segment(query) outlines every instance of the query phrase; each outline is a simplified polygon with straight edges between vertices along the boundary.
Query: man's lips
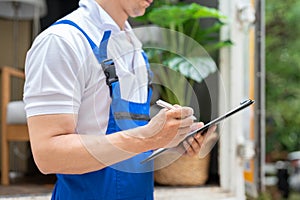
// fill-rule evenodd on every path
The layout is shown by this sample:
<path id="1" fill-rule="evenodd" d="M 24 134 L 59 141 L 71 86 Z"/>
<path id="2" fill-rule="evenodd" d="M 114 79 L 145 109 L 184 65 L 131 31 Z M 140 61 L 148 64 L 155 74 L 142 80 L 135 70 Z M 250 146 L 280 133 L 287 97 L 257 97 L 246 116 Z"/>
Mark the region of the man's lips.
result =
<path id="1" fill-rule="evenodd" d="M 150 5 L 153 1 L 154 0 L 146 0 Z"/>
<path id="2" fill-rule="evenodd" d="M 153 1 L 154 0 L 146 0 L 147 4 L 147 7 L 149 7 Z"/>

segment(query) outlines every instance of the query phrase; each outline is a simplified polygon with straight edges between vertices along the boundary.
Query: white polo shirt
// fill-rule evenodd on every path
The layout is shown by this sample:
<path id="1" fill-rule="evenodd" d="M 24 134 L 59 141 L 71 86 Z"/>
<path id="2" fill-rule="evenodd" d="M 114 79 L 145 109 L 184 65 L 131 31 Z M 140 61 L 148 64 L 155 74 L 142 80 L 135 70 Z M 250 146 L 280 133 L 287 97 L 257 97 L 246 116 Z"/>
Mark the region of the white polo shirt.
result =
<path id="1" fill-rule="evenodd" d="M 38 115 L 53 114 L 74 114 L 78 116 L 76 131 L 82 134 L 103 134 L 106 132 L 109 115 L 109 109 L 111 101 L 108 87 L 106 84 L 106 78 L 100 65 L 96 60 L 91 48 L 85 36 L 76 28 L 65 24 L 61 24 L 52 26 L 40 34 L 35 40 L 31 48 L 27 54 L 25 66 L 26 79 L 24 89 L 24 100 L 27 117 Z M 75 22 L 83 29 L 96 45 L 99 45 L 105 30 L 111 30 L 113 34 L 120 32 L 119 28 L 109 15 L 93 0 L 81 0 L 79 3 L 80 7 L 75 11 L 68 15 L 64 18 Z M 126 29 L 131 29 L 130 25 L 126 22 Z"/>

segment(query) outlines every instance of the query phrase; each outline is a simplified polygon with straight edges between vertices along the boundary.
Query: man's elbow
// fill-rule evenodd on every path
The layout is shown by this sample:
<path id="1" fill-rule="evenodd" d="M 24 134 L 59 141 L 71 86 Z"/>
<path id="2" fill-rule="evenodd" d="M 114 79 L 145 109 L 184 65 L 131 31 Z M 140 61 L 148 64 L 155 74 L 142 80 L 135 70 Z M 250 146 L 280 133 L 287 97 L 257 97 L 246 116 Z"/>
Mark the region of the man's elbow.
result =
<path id="1" fill-rule="evenodd" d="M 45 165 L 38 162 L 34 162 L 36 163 L 36 165 L 41 173 L 45 175 L 52 174 L 53 174 L 52 170 L 50 170 L 50 168 Z"/>
<path id="2" fill-rule="evenodd" d="M 34 161 L 37 167 L 41 173 L 46 174 L 51 174 L 55 173 L 55 171 L 53 165 L 54 162 L 52 157 L 51 159 L 51 154 L 46 148 L 40 147 L 32 146 L 32 150 Z"/>
<path id="3" fill-rule="evenodd" d="M 53 169 L 51 169 L 51 163 L 50 165 L 49 160 L 45 159 L 45 157 L 44 157 L 38 153 L 39 154 L 34 154 L 34 161 L 37 167 L 41 173 L 47 175 L 47 174 L 51 174 L 53 173 Z"/>

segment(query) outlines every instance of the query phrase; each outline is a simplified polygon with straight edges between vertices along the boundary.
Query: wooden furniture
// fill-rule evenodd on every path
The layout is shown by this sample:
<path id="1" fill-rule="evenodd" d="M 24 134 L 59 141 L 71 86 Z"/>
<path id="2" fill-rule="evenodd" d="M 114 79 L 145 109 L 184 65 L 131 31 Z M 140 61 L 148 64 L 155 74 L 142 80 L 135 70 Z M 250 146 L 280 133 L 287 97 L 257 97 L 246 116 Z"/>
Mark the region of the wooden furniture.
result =
<path id="1" fill-rule="evenodd" d="M 25 78 L 24 72 L 8 66 L 0 67 L 1 73 L 2 71 L 1 78 L 2 83 L 1 86 L 2 93 L 1 100 L 1 112 L 2 117 L 1 124 L 1 160 L 2 164 L 1 185 L 9 185 L 9 172 L 10 168 L 9 163 L 10 159 L 9 150 L 9 143 L 13 141 L 29 141 L 29 137 L 28 128 L 26 123 L 20 124 L 8 123 L 7 118 L 7 111 L 8 105 L 11 101 L 11 81 L 12 77 L 16 77 L 24 80 Z"/>

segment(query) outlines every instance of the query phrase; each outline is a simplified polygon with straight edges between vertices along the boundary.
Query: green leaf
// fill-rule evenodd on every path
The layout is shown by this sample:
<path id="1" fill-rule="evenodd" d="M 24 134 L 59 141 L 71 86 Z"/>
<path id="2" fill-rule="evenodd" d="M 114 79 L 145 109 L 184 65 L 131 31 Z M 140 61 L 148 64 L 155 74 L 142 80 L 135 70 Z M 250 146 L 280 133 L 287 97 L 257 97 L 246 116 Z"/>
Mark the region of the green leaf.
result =
<path id="1" fill-rule="evenodd" d="M 199 57 L 185 58 L 177 56 L 170 59 L 165 62 L 165 65 L 174 70 L 179 72 L 186 77 L 197 82 L 201 82 L 203 79 L 207 78 L 210 74 L 216 72 L 217 68 L 214 62 L 211 58 L 207 57 Z"/>
<path id="2" fill-rule="evenodd" d="M 204 6 L 199 5 L 199 4 L 194 3 L 190 5 L 192 6 L 194 10 L 198 10 L 194 13 L 193 18 L 199 19 L 200 18 L 211 18 L 226 19 L 227 17 L 218 10 L 213 8 L 209 8 Z"/>
<path id="3" fill-rule="evenodd" d="M 224 41 L 222 41 L 211 44 L 205 45 L 205 49 L 210 53 L 219 49 L 226 47 L 231 46 L 233 45 L 232 41 L 228 40 Z"/>
<path id="4" fill-rule="evenodd" d="M 191 14 L 187 12 L 185 12 L 184 8 L 181 7 L 183 6 L 178 6 L 174 5 L 170 6 L 165 5 L 167 6 L 163 6 L 152 11 L 148 16 L 149 21 L 160 26 L 165 27 L 170 27 L 170 25 L 173 25 L 178 26 L 178 25 L 183 23 L 191 17 Z"/>
<path id="5" fill-rule="evenodd" d="M 221 13 L 221 12 L 217 10 L 212 8 L 208 8 L 195 3 L 191 3 L 193 4 L 184 5 L 186 4 L 180 5 L 167 5 L 151 10 L 151 11 L 148 16 L 149 21 L 160 26 L 165 27 L 170 27 L 170 24 L 177 26 L 191 19 L 207 18 L 211 18 L 226 19 L 226 16 Z"/>
<path id="6" fill-rule="evenodd" d="M 202 30 L 200 30 L 199 34 L 204 35 L 206 35 L 214 33 L 218 33 L 225 24 L 222 22 L 218 22 L 220 21 L 216 22 L 210 27 L 208 27 Z"/>

